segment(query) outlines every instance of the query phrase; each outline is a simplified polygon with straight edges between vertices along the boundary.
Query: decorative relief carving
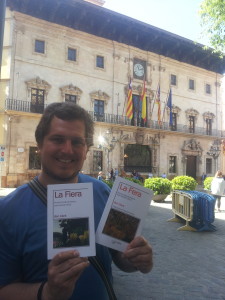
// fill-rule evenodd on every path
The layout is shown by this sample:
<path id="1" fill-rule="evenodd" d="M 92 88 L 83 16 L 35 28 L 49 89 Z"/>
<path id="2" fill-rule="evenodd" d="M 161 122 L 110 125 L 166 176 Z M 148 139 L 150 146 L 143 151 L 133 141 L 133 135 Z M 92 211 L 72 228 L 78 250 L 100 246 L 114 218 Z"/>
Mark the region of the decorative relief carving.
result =
<path id="1" fill-rule="evenodd" d="M 31 90 L 33 88 L 45 90 L 46 97 L 47 96 L 49 91 L 51 87 L 51 86 L 47 81 L 43 80 L 39 77 L 37 75 L 37 77 L 28 81 L 25 81 L 25 82 L 27 86 L 28 92 L 28 96 L 30 96 Z"/>
<path id="2" fill-rule="evenodd" d="M 100 100 L 105 101 L 106 106 L 108 104 L 108 100 L 110 99 L 109 95 L 104 92 L 100 90 L 90 93 L 92 103 L 94 103 L 94 100 Z"/>
<path id="3" fill-rule="evenodd" d="M 208 112 L 203 113 L 203 116 L 204 120 L 211 119 L 213 120 L 215 117 L 216 116 L 212 113 L 208 111 Z"/>
<path id="4" fill-rule="evenodd" d="M 202 156 L 203 149 L 202 148 L 200 145 L 201 144 L 194 139 L 189 140 L 187 143 L 185 140 L 182 148 L 182 154 L 186 156 L 188 155 L 197 156 Z"/>
<path id="5" fill-rule="evenodd" d="M 142 85 L 132 85 L 132 90 L 133 94 L 140 95 L 142 94 Z M 151 88 L 146 88 L 146 96 L 150 98 L 151 101 L 154 97 L 154 93 L 153 90 L 149 89 Z M 126 85 L 124 88 L 125 94 L 127 95 L 128 93 L 129 85 Z"/>
<path id="6" fill-rule="evenodd" d="M 200 113 L 196 110 L 192 108 L 185 111 L 187 117 L 192 116 L 193 116 L 197 117 L 199 114 Z"/>
<path id="7" fill-rule="evenodd" d="M 79 102 L 82 92 L 82 90 L 81 90 L 77 87 L 72 84 L 68 85 L 67 85 L 60 88 L 62 97 L 65 98 L 65 94 L 75 95 L 77 99 L 78 103 Z"/>

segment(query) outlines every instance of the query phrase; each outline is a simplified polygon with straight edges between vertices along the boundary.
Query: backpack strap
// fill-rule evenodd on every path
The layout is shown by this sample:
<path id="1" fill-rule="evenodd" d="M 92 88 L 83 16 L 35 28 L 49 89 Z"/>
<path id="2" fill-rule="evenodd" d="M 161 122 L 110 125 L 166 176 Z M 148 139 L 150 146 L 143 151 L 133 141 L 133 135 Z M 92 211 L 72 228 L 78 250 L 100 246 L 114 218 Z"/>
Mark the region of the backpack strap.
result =
<path id="1" fill-rule="evenodd" d="M 117 300 L 116 296 L 114 292 L 112 284 L 108 277 L 104 267 L 102 263 L 100 261 L 97 256 L 93 256 L 95 257 L 89 257 L 88 259 L 89 261 L 94 267 L 97 271 L 101 277 L 104 283 L 107 290 L 108 294 L 110 300 Z M 47 188 L 46 188 L 42 185 L 40 183 L 36 177 L 29 182 L 28 183 L 29 186 L 32 190 L 45 205 L 47 206 Z"/>

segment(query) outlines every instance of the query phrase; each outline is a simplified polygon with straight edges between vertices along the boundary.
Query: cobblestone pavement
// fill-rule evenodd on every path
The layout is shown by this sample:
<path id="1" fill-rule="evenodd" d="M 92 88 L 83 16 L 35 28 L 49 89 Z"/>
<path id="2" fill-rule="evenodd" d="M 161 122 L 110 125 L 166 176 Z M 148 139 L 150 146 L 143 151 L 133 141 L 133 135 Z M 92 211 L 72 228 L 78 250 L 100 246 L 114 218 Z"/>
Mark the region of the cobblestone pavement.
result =
<path id="1" fill-rule="evenodd" d="M 124 273 L 113 266 L 114 282 L 114 288 L 119 300 L 141 300 L 145 299 L 156 300 L 220 300 L 225 299 L 225 202 L 225 198 L 222 198 L 222 209 L 221 213 L 215 213 L 215 220 L 213 224 L 216 228 L 216 231 L 206 232 L 177 231 L 178 228 L 182 226 L 180 223 L 168 222 L 166 221 L 173 217 L 171 199 L 166 198 L 165 203 L 156 203 L 154 202 L 150 205 L 143 232 L 143 234 L 153 246 L 154 264 L 153 270 L 149 274 L 135 273 Z"/>

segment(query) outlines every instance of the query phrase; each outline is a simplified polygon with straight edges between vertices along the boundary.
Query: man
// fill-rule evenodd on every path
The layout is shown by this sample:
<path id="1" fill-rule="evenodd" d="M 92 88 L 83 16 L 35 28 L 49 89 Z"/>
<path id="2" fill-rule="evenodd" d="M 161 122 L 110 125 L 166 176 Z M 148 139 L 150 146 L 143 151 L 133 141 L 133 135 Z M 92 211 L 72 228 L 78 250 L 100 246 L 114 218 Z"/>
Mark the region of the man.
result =
<path id="1" fill-rule="evenodd" d="M 78 299 L 83 300 L 94 299 L 103 300 L 108 299 L 106 290 L 101 278 L 93 266 L 89 263 L 88 258 L 80 258 L 77 250 L 66 251 L 56 255 L 49 263 L 47 259 L 47 211 L 46 207 L 26 183 L 0 201 L 0 283 L 0 300 L 73 300 Z M 82 108 L 76 105 L 68 103 L 53 103 L 47 107 L 37 127 L 35 134 L 41 160 L 42 170 L 37 179 L 43 190 L 46 190 L 47 185 L 52 184 L 93 182 L 95 226 L 95 230 L 99 222 L 109 195 L 110 191 L 106 184 L 86 175 L 79 173 L 82 168 L 89 148 L 93 143 L 93 123 L 88 113 Z M 136 237 L 128 246 L 124 253 L 113 251 L 103 246 L 96 244 L 96 253 L 104 266 L 109 277 L 111 278 L 111 259 L 121 269 L 127 272 L 140 271 L 145 274 L 152 269 L 152 248 L 143 237 Z"/>

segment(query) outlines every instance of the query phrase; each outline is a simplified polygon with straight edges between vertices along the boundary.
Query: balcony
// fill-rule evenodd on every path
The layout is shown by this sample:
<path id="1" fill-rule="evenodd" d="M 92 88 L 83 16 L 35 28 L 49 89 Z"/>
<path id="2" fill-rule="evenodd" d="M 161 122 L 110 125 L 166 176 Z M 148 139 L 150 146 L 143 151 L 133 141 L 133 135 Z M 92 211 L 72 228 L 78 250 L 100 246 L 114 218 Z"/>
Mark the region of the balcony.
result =
<path id="1" fill-rule="evenodd" d="M 96 115 L 93 111 L 89 111 L 89 115 L 90 114 L 94 122 L 100 122 L 104 123 L 115 124 L 123 126 L 132 126 L 153 129 L 159 131 L 170 131 L 183 133 L 192 135 L 193 136 L 197 135 L 217 137 L 218 138 L 225 138 L 225 131 L 217 130 L 212 128 L 211 134 L 207 134 L 206 129 L 202 127 L 195 127 L 194 132 L 190 132 L 190 128 L 186 125 L 178 124 L 175 129 L 171 129 L 168 122 L 163 122 L 159 127 L 158 121 L 150 120 L 147 121 L 145 126 L 140 125 L 136 126 L 132 124 L 130 119 L 125 116 L 105 113 L 101 115 Z M 44 109 L 47 105 L 37 106 L 31 106 L 31 102 L 27 101 L 11 99 L 6 99 L 5 106 L 5 110 L 8 110 L 32 113 L 42 113 Z"/>

